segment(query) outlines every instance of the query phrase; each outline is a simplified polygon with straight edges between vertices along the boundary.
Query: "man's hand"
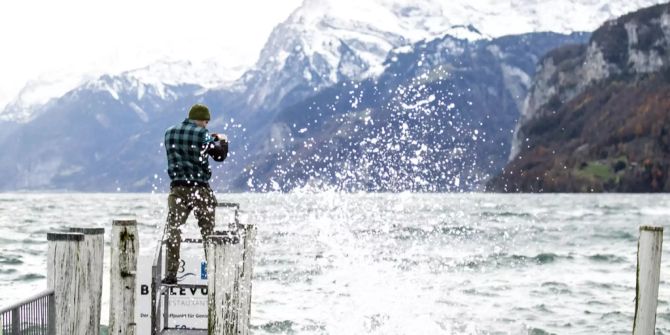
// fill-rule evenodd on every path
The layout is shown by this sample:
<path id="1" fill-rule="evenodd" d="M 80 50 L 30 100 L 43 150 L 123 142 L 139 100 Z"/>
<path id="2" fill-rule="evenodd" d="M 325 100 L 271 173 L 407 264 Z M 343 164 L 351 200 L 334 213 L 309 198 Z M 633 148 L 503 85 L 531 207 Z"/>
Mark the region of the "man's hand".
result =
<path id="1" fill-rule="evenodd" d="M 224 142 L 228 142 L 227 140 L 227 136 L 224 134 L 213 133 L 212 135 L 216 140 Z"/>

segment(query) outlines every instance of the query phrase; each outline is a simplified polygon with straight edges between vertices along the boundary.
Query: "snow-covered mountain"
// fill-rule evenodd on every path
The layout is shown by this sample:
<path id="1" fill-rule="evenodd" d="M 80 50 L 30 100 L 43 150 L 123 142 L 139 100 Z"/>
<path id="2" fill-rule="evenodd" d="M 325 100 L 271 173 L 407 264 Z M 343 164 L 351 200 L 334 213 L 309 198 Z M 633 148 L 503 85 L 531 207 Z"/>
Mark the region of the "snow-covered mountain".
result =
<path id="1" fill-rule="evenodd" d="M 61 73 L 55 74 L 51 73 L 29 81 L 21 90 L 16 97 L 5 106 L 0 106 L 0 120 L 13 122 L 24 123 L 29 121 L 37 115 L 42 106 L 46 104 L 50 99 L 63 96 L 70 90 L 83 84 L 87 81 L 93 78 L 86 75 L 75 73 Z"/>
<path id="2" fill-rule="evenodd" d="M 168 86 L 176 87 L 182 85 L 195 85 L 207 89 L 217 89 L 231 85 L 247 68 L 230 66 L 214 59 L 208 59 L 199 62 L 166 60 L 157 62 L 141 68 L 114 73 L 99 74 L 65 73 L 41 77 L 27 83 L 16 98 L 7 105 L 0 113 L 0 120 L 21 123 L 29 122 L 43 110 L 45 105 L 52 99 L 61 97 L 70 91 L 80 89 L 88 89 L 97 87 L 108 91 L 114 95 L 121 91 L 136 91 L 140 99 L 147 90 L 156 92 L 158 96 L 168 99 L 177 93 L 169 92 Z M 109 81 L 113 79 L 114 83 Z"/>
<path id="3" fill-rule="evenodd" d="M 515 0 L 503 2 L 488 0 L 478 2 L 425 0 L 307 0 L 286 21 L 275 28 L 253 68 L 231 83 L 242 69 L 227 69 L 225 63 L 161 62 L 145 68 L 99 76 L 75 87 L 15 119 L 8 118 L 9 113 L 0 113 L 0 120 L 23 120 L 23 124 L 12 124 L 11 133 L 0 134 L 0 146 L 10 148 L 0 153 L 0 174 L 7 176 L 0 184 L 0 189 L 39 189 L 112 190 L 116 189 L 146 191 L 154 186 L 154 177 L 163 175 L 164 153 L 160 145 L 164 129 L 183 118 L 190 105 L 196 102 L 208 103 L 215 116 L 209 126 L 231 135 L 231 155 L 219 177 L 220 185 L 232 180 L 232 174 L 242 171 L 265 145 L 267 134 L 290 141 L 285 128 L 274 127 L 283 123 L 289 127 L 298 122 L 286 122 L 288 115 L 304 119 L 305 136 L 315 123 L 322 124 L 334 114 L 317 112 L 326 109 L 334 111 L 334 103 L 349 105 L 358 111 L 356 99 L 338 100 L 351 92 L 347 85 L 364 82 L 369 91 L 379 95 L 377 88 L 402 89 L 424 96 L 426 87 L 447 94 L 460 91 L 463 87 L 421 86 L 426 76 L 433 81 L 436 69 L 468 73 L 478 69 L 491 69 L 490 73 L 475 76 L 466 84 L 505 99 L 504 119 L 509 121 L 519 117 L 519 105 L 535 64 L 541 55 L 540 49 L 530 52 L 524 38 L 512 37 L 519 42 L 513 55 L 525 55 L 523 66 L 497 54 L 496 44 L 476 52 L 460 53 L 458 48 L 474 47 L 499 36 L 518 32 L 592 30 L 610 17 L 659 0 L 612 1 L 588 0 L 581 1 Z M 383 91 L 383 100 L 366 100 L 371 110 L 384 111 L 386 107 L 375 105 L 403 103 L 411 108 L 417 101 L 399 100 Z M 443 106 L 438 103 L 449 100 L 449 96 L 428 103 L 441 110 L 453 105 L 465 106 L 477 99 L 470 92 Z M 562 37 L 549 37 L 537 47 L 546 50 L 568 42 Z M 430 52 L 423 50 L 432 40 L 446 45 Z M 332 89 L 335 94 L 331 99 L 317 98 Z M 500 142 L 500 153 L 507 153 L 508 143 Z M 327 142 L 331 129 L 322 128 L 322 135 Z M 399 60 L 410 56 L 411 60 L 401 64 L 393 60 L 395 55 Z M 273 170 L 275 162 L 270 161 L 262 166 Z M 456 36 L 460 42 L 454 44 L 448 34 Z M 441 69 L 445 58 L 453 64 Z M 493 98 L 484 106 L 498 106 Z M 461 85 L 457 79 L 449 85 Z M 395 121 L 405 118 L 401 112 Z M 345 105 L 338 113 L 348 111 Z M 571 13 L 559 17 L 558 12 Z"/>
<path id="4" fill-rule="evenodd" d="M 443 14 L 439 3 L 428 1 L 420 3 L 380 1 L 330 1 L 307 0 L 287 20 L 274 29 L 261 53 L 255 69 L 246 74 L 242 85 L 246 90 L 249 104 L 252 108 L 266 111 L 285 106 L 316 91 L 341 81 L 362 79 L 383 73 L 383 61 L 391 50 L 425 39 L 449 34 L 473 39 L 484 38 L 476 30 L 463 26 L 454 26 Z"/>
<path id="5" fill-rule="evenodd" d="M 246 68 L 242 66 L 230 66 L 222 62 L 215 59 L 208 59 L 200 62 L 184 61 L 165 61 L 152 64 L 143 68 L 133 70 L 122 73 L 123 75 L 134 78 L 144 83 L 154 85 L 174 85 L 189 84 L 198 85 L 208 89 L 224 87 L 229 85 L 239 78 Z"/>
<path id="6" fill-rule="evenodd" d="M 562 1 L 548 0 L 512 1 L 484 0 L 477 1 L 465 0 L 307 0 L 284 22 L 275 28 L 262 51 L 255 68 L 246 74 L 238 87 L 245 89 L 249 104 L 253 109 L 266 111 L 284 107 L 314 92 L 338 82 L 348 80 L 358 80 L 380 74 L 384 69 L 382 62 L 391 50 L 425 40 L 429 40 L 446 35 L 471 40 L 540 31 L 566 33 L 577 31 L 591 31 L 604 21 L 636 9 L 661 2 L 660 0 L 598 0 Z M 570 13 L 570 15 L 557 15 L 557 13 Z"/>
<path id="7" fill-rule="evenodd" d="M 471 40 L 540 31 L 567 33 L 575 31 L 591 31 L 604 21 L 634 10 L 662 2 L 661 0 L 512 0 L 508 1 L 488 0 L 307 0 L 283 22 L 275 28 L 261 52 L 256 65 L 234 84 L 239 91 L 243 91 L 252 110 L 271 110 L 289 105 L 323 88 L 344 80 L 358 80 L 380 74 L 384 69 L 382 63 L 391 50 L 425 40 L 429 40 L 446 35 Z M 198 62 L 162 60 L 143 68 L 124 72 L 144 83 L 156 86 L 165 85 L 193 84 L 209 88 L 226 87 L 247 69 L 239 67 L 231 67 L 217 58 Z M 29 82 L 7 106 L 0 106 L 0 121 L 26 122 L 32 119 L 44 104 L 93 79 L 103 75 L 121 75 L 125 73 L 78 73 L 70 72 L 43 76 Z M 556 13 L 570 13 L 570 15 L 556 15 Z"/>
<path id="8" fill-rule="evenodd" d="M 661 0 L 511 0 L 504 1 L 496 0 L 429 0 L 433 2 L 438 2 L 442 10 L 442 15 L 449 17 L 450 25 L 472 25 L 485 35 L 495 37 L 507 35 L 541 31 L 563 33 L 569 33 L 575 31 L 593 31 L 605 21 L 638 9 L 660 3 L 665 2 Z M 405 1 L 408 5 L 411 1 Z"/>

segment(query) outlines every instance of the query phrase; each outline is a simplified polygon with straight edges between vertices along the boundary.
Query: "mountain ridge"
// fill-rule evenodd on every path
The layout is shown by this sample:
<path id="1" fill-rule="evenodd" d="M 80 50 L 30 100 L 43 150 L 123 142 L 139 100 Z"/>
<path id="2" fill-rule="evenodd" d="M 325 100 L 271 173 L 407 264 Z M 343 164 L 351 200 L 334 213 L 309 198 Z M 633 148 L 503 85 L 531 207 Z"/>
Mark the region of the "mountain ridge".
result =
<path id="1" fill-rule="evenodd" d="M 209 88 L 199 84 L 165 84 L 162 79 L 155 87 L 151 74 L 145 79 L 121 75 L 102 76 L 50 102 L 32 121 L 13 126 L 12 136 L 7 136 L 0 144 L 13 148 L 0 155 L 0 170 L 9 177 L 0 184 L 0 189 L 57 189 L 90 190 L 99 187 L 109 190 L 147 191 L 165 187 L 163 154 L 160 147 L 163 129 L 182 120 L 191 103 L 207 103 L 213 111 L 212 129 L 228 133 L 233 145 L 230 156 L 213 181 L 220 189 L 228 189 L 241 178 L 236 172 L 248 173 L 256 158 L 274 149 L 273 139 L 290 142 L 291 123 L 283 126 L 281 121 L 294 106 L 302 106 L 306 118 L 319 116 L 308 113 L 318 108 L 330 108 L 332 101 L 322 101 L 324 105 L 314 105 L 316 96 L 342 90 L 343 85 L 365 84 L 372 93 L 383 74 L 370 76 L 370 69 L 394 74 L 384 77 L 381 85 L 400 95 L 397 99 L 386 98 L 378 100 L 386 104 L 393 103 L 413 115 L 436 108 L 454 114 L 469 102 L 478 102 L 475 97 L 449 103 L 434 93 L 418 98 L 407 94 L 425 94 L 404 84 L 414 80 L 417 85 L 426 80 L 433 82 L 439 71 L 426 70 L 421 73 L 395 68 L 393 57 L 400 59 L 411 53 L 413 61 L 405 65 L 432 64 L 430 57 L 420 56 L 422 46 L 436 40 L 458 42 L 444 36 L 447 32 L 464 33 L 474 40 L 460 39 L 465 44 L 487 43 L 477 35 L 489 36 L 490 26 L 481 27 L 465 21 L 477 15 L 479 22 L 486 22 L 484 13 L 469 14 L 465 1 L 451 2 L 450 17 L 460 17 L 464 22 L 445 21 L 445 17 L 426 17 L 414 1 L 377 1 L 373 3 L 408 25 L 404 29 L 420 33 L 405 36 L 370 25 L 362 31 L 341 26 L 352 22 L 330 18 L 319 28 L 340 29 L 328 38 L 314 37 L 334 44 L 305 42 L 302 33 L 311 27 L 296 24 L 296 29 L 280 25 L 268 43 L 257 65 L 229 86 Z M 534 69 L 519 71 L 512 58 L 499 65 L 493 45 L 491 50 L 479 50 L 460 60 L 454 60 L 451 68 L 439 70 L 447 73 L 452 69 L 471 74 L 460 63 L 476 64 L 482 58 L 490 72 L 456 78 L 453 84 L 486 78 L 494 80 L 491 91 L 485 83 L 474 84 L 483 96 L 499 94 L 504 104 L 506 122 L 515 118 Z M 603 0 L 592 0 L 586 6 L 571 2 L 573 8 L 594 8 L 596 17 L 607 16 L 613 12 L 656 1 L 610 2 L 609 10 L 602 9 Z M 532 9 L 548 1 L 536 1 L 527 8 L 493 6 L 505 9 L 502 13 L 523 12 L 502 17 L 508 20 L 521 17 L 524 24 L 513 28 L 533 27 Z M 382 107 L 373 116 L 394 122 L 400 127 L 405 117 L 400 111 Z M 422 158 L 429 150 L 419 145 L 402 154 L 429 165 L 437 162 Z M 462 132 L 470 138 L 477 137 L 481 141 L 489 136 L 470 127 Z M 306 48 L 321 48 L 325 45 L 327 49 L 324 55 L 305 53 Z M 311 18 L 321 23 L 324 17 L 317 7 Z M 366 62 L 366 53 L 376 55 L 381 63 Z M 530 58 L 521 57 L 529 65 L 542 56 L 533 54 Z M 368 35 L 383 36 L 374 43 L 367 43 Z M 351 118 L 351 131 L 364 127 Z M 419 119 L 404 123 L 423 129 Z M 431 1 L 431 6 L 440 6 L 445 13 L 445 2 Z M 433 89 L 448 93 L 446 89 L 427 85 L 429 91 Z M 348 89 L 344 88 L 341 98 L 349 98 Z M 82 136 L 82 143 L 72 140 L 72 136 Z M 554 41 L 567 41 L 562 37 L 556 36 Z M 370 132 L 383 131 L 379 125 Z M 363 103 L 352 99 L 349 105 Z M 393 130 L 394 137 L 403 135 Z M 51 139 L 44 145 L 43 137 Z M 502 152 L 508 152 L 504 142 Z M 322 32 L 307 31 L 308 35 Z M 379 176 L 371 176 L 373 183 Z"/>

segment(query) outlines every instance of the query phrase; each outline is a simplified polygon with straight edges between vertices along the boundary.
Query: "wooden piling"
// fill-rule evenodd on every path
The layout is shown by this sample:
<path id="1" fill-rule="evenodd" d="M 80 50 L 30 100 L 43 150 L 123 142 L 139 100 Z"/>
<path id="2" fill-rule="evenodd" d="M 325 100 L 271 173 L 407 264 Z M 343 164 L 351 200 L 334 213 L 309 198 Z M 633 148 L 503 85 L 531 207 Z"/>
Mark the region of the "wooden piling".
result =
<path id="1" fill-rule="evenodd" d="M 243 267 L 241 277 L 242 275 L 241 281 L 243 284 L 240 288 L 240 324 L 246 325 L 240 334 L 245 335 L 249 335 L 252 292 L 252 282 L 253 266 L 254 252 L 255 254 L 254 244 L 256 233 L 256 226 L 249 224 L 245 224 L 243 227 L 243 248 L 242 263 Z"/>
<path id="2" fill-rule="evenodd" d="M 99 335 L 100 329 L 101 307 L 102 284 L 103 278 L 104 244 L 104 228 L 70 228 L 70 233 L 80 233 L 84 235 L 82 252 L 80 257 L 81 271 L 79 275 L 81 288 L 83 293 L 77 307 L 79 309 L 78 314 L 81 320 L 77 334 Z"/>
<path id="3" fill-rule="evenodd" d="M 135 335 L 135 298 L 137 259 L 139 251 L 139 238 L 137 228 L 137 222 L 134 220 L 114 220 L 112 227 L 111 244 L 110 289 L 110 298 L 109 335 Z"/>
<path id="4" fill-rule="evenodd" d="M 242 316 L 248 312 L 241 308 L 241 300 L 247 297 L 240 293 L 245 290 L 250 291 L 250 286 L 247 290 L 248 284 L 244 282 L 244 242 L 236 232 L 230 231 L 222 235 L 209 236 L 207 258 L 208 284 L 208 335 L 245 335 L 249 333 L 248 315 Z"/>
<path id="5" fill-rule="evenodd" d="M 84 334 L 78 332 L 81 328 L 80 323 L 85 323 L 78 314 L 80 309 L 72 307 L 78 305 L 83 294 L 83 289 L 80 284 L 80 277 L 82 273 L 82 265 L 81 260 L 84 235 L 80 233 L 47 233 L 48 248 L 47 271 L 47 287 L 54 290 L 54 300 L 55 305 L 54 318 L 48 321 L 55 323 L 55 335 L 71 335 Z"/>
<path id="6" fill-rule="evenodd" d="M 638 242 L 636 296 L 636 307 L 633 331 L 633 335 L 651 335 L 655 334 L 655 327 L 660 275 L 660 268 L 662 251 L 663 233 L 663 227 L 643 226 L 640 229 L 640 234 Z"/>

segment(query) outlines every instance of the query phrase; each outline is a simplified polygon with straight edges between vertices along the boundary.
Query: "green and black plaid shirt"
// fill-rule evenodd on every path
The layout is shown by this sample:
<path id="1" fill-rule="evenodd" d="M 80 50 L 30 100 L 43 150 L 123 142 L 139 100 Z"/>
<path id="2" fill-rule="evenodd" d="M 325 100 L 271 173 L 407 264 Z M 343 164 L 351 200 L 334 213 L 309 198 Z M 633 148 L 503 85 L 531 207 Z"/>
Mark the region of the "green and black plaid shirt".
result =
<path id="1" fill-rule="evenodd" d="M 208 152 L 210 148 L 214 146 L 215 139 L 211 138 L 206 128 L 199 127 L 193 122 L 186 118 L 181 124 L 171 127 L 166 130 L 164 144 L 167 152 L 168 174 L 172 181 L 187 182 L 208 183 L 211 176 L 211 170 L 208 159 Z"/>

